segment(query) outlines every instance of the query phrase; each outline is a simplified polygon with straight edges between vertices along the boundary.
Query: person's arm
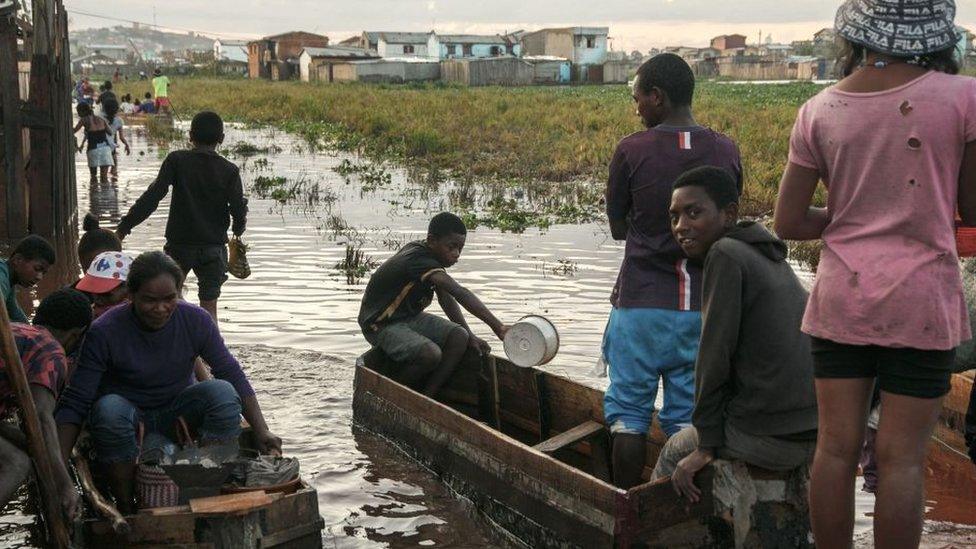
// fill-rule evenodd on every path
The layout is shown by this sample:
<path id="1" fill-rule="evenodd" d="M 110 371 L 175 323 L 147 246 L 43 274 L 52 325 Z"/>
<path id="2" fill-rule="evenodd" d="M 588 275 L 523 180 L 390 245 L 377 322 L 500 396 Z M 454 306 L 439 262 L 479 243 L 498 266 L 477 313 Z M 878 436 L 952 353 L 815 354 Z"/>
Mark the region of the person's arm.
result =
<path id="1" fill-rule="evenodd" d="M 78 362 L 60 398 L 54 416 L 58 426 L 58 433 L 62 455 L 67 464 L 81 429 L 95 400 L 102 378 L 107 370 L 110 355 L 108 346 L 109 342 L 102 332 L 90 329 L 82 345 Z"/>
<path id="2" fill-rule="evenodd" d="M 821 168 L 824 164 L 812 128 L 817 115 L 817 106 L 810 101 L 800 109 L 791 133 L 789 145 L 789 159 L 780 184 L 774 214 L 774 230 L 780 238 L 792 240 L 812 240 L 819 239 L 829 222 L 828 211 L 824 208 L 812 207 L 813 196 L 822 174 Z"/>
<path id="3" fill-rule="evenodd" d="M 27 316 L 21 308 L 16 298 L 16 293 L 10 279 L 11 274 L 8 267 L 8 276 L 0 276 L 0 299 L 4 299 L 9 318 L 11 322 L 20 323 L 28 323 Z"/>
<path id="4" fill-rule="evenodd" d="M 125 148 L 126 155 L 130 155 L 131 151 L 130 146 L 124 135 L 123 127 L 119 127 L 117 132 L 119 139 L 123 144 Z"/>
<path id="5" fill-rule="evenodd" d="M 741 324 L 743 279 L 741 267 L 735 260 L 722 251 L 713 247 L 706 259 L 703 279 L 702 302 L 702 329 L 699 350 L 695 366 L 695 404 L 691 422 L 699 434 L 699 448 L 718 448 L 724 445 L 725 408 L 731 391 L 732 360 L 738 345 Z M 753 337 L 762 337 L 754 333 Z"/>
<path id="6" fill-rule="evenodd" d="M 271 432 L 264 417 L 254 391 L 240 365 L 227 348 L 213 319 L 206 313 L 201 313 L 199 332 L 203 338 L 199 355 L 210 365 L 214 377 L 228 382 L 234 387 L 241 399 L 243 416 L 252 428 L 260 452 L 281 454 L 281 439 Z"/>
<path id="7" fill-rule="evenodd" d="M 242 181 L 240 175 L 239 169 L 235 167 L 234 174 L 229 189 L 229 209 L 233 221 L 232 226 L 232 231 L 235 236 L 240 236 L 246 231 L 246 219 L 248 211 L 247 204 L 247 200 L 244 194 Z"/>
<path id="8" fill-rule="evenodd" d="M 62 509 L 69 520 L 74 520 L 78 512 L 79 497 L 72 480 L 68 473 L 65 460 L 60 449 L 59 434 L 53 415 L 56 405 L 56 399 L 47 387 L 31 384 L 31 391 L 41 426 L 42 434 L 45 441 L 47 452 L 53 468 L 54 478 L 59 496 Z"/>
<path id="9" fill-rule="evenodd" d="M 172 154 L 165 159 L 155 180 L 137 200 L 126 215 L 119 221 L 116 232 L 120 239 L 124 239 L 131 232 L 133 228 L 147 219 L 156 209 L 160 201 L 165 197 L 174 178 L 174 169 L 172 165 Z"/>
<path id="10" fill-rule="evenodd" d="M 964 225 L 969 226 L 976 226 L 976 141 L 966 143 L 959 180 L 958 199 L 958 206 L 960 217 Z"/>
<path id="11" fill-rule="evenodd" d="M 976 464 L 976 383 L 974 383 L 971 391 L 968 409 L 965 419 L 964 434 L 966 443 L 969 449 L 969 455 L 974 464 Z"/>
<path id="12" fill-rule="evenodd" d="M 469 290 L 459 284 L 444 271 L 437 271 L 430 275 L 429 279 L 439 291 L 443 291 L 455 299 L 466 310 L 489 326 L 499 339 L 503 339 L 509 327 L 504 324 L 492 314 L 490 310 Z"/>
<path id="13" fill-rule="evenodd" d="M 449 320 L 463 327 L 469 334 L 468 346 L 476 350 L 478 353 L 483 355 L 491 352 L 491 348 L 488 343 L 475 335 L 467 324 L 457 300 L 444 289 L 437 287 L 436 290 L 438 301 Z"/>
<path id="14" fill-rule="evenodd" d="M 619 241 L 626 239 L 629 228 L 628 220 L 632 202 L 630 187 L 631 169 L 627 161 L 625 153 L 618 147 L 611 161 L 608 180 L 605 192 L 607 216 L 612 238 Z"/>
<path id="15" fill-rule="evenodd" d="M 789 162 L 780 184 L 774 214 L 774 230 L 780 238 L 791 240 L 818 240 L 830 221 L 827 209 L 812 206 L 813 196 L 820 178 L 818 170 Z"/>

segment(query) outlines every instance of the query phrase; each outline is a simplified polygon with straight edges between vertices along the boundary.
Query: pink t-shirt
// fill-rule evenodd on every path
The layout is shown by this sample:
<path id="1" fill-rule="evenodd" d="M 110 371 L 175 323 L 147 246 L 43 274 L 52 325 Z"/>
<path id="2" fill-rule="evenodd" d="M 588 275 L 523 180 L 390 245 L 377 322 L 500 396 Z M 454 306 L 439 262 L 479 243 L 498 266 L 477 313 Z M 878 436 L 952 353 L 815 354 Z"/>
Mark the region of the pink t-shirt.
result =
<path id="1" fill-rule="evenodd" d="M 789 161 L 818 171 L 828 190 L 827 205 L 830 221 L 823 234 L 824 249 L 801 329 L 810 335 L 846 344 L 939 350 L 949 350 L 971 337 L 954 237 L 958 182 L 965 144 L 976 140 L 976 79 L 931 71 L 913 81 L 894 89 L 872 93 L 848 93 L 830 87 L 807 102 L 800 110 L 791 138 Z"/>

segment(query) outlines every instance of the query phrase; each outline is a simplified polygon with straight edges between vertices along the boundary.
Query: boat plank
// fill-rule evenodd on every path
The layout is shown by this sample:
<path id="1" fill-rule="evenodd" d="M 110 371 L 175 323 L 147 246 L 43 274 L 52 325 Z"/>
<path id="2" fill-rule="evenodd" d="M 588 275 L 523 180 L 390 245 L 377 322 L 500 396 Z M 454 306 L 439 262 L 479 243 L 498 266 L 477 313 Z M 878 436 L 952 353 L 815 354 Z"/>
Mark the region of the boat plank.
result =
<path id="1" fill-rule="evenodd" d="M 588 421 L 571 429 L 561 433 L 538 444 L 532 447 L 535 449 L 545 453 L 550 454 L 564 448 L 586 440 L 604 431 L 604 425 L 593 421 Z"/>
<path id="2" fill-rule="evenodd" d="M 628 491 L 628 496 L 636 505 L 636 513 L 633 517 L 633 525 L 622 525 L 630 530 L 637 539 L 643 539 L 667 527 L 678 524 L 715 515 L 715 507 L 712 491 L 714 471 L 711 467 L 706 467 L 695 476 L 696 485 L 701 489 L 702 497 L 698 503 L 693 504 L 675 493 L 669 479 L 664 479 L 651 483 L 643 484 Z"/>

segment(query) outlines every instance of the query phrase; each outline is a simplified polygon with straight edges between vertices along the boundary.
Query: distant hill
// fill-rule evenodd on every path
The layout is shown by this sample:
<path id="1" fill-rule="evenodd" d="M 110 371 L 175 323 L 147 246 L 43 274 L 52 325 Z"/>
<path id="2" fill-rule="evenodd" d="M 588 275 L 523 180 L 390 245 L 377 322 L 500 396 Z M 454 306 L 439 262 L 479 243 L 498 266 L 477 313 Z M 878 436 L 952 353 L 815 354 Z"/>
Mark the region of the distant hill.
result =
<path id="1" fill-rule="evenodd" d="M 185 33 L 165 32 L 146 27 L 122 26 L 108 28 L 83 29 L 69 32 L 69 41 L 73 55 L 86 50 L 88 45 L 117 45 L 131 47 L 129 40 L 136 45 L 143 56 L 154 57 L 163 51 L 180 51 L 184 50 L 203 51 L 213 51 L 214 39 L 192 33 Z"/>

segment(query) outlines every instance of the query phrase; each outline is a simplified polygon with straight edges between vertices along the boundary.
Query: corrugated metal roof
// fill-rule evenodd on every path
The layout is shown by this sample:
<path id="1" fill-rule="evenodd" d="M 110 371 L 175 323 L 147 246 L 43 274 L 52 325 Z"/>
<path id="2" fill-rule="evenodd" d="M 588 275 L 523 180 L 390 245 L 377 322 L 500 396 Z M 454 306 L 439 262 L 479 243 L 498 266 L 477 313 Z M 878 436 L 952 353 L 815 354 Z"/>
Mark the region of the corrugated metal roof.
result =
<path id="1" fill-rule="evenodd" d="M 382 32 L 378 34 L 388 43 L 397 44 L 427 44 L 429 33 L 409 32 Z"/>
<path id="2" fill-rule="evenodd" d="M 85 46 L 89 49 L 95 49 L 118 50 L 125 50 L 129 49 L 128 46 L 122 45 L 115 45 L 103 44 L 99 45 L 93 44 L 91 45 Z"/>
<path id="3" fill-rule="evenodd" d="M 335 46 L 323 47 L 325 48 L 309 47 L 303 48 L 303 51 L 307 53 L 312 57 L 328 57 L 358 59 L 372 59 L 380 57 L 373 52 L 359 48 Z"/>
<path id="4" fill-rule="evenodd" d="M 498 35 L 436 35 L 442 44 L 492 44 L 503 45 L 507 44 L 505 39 Z"/>

